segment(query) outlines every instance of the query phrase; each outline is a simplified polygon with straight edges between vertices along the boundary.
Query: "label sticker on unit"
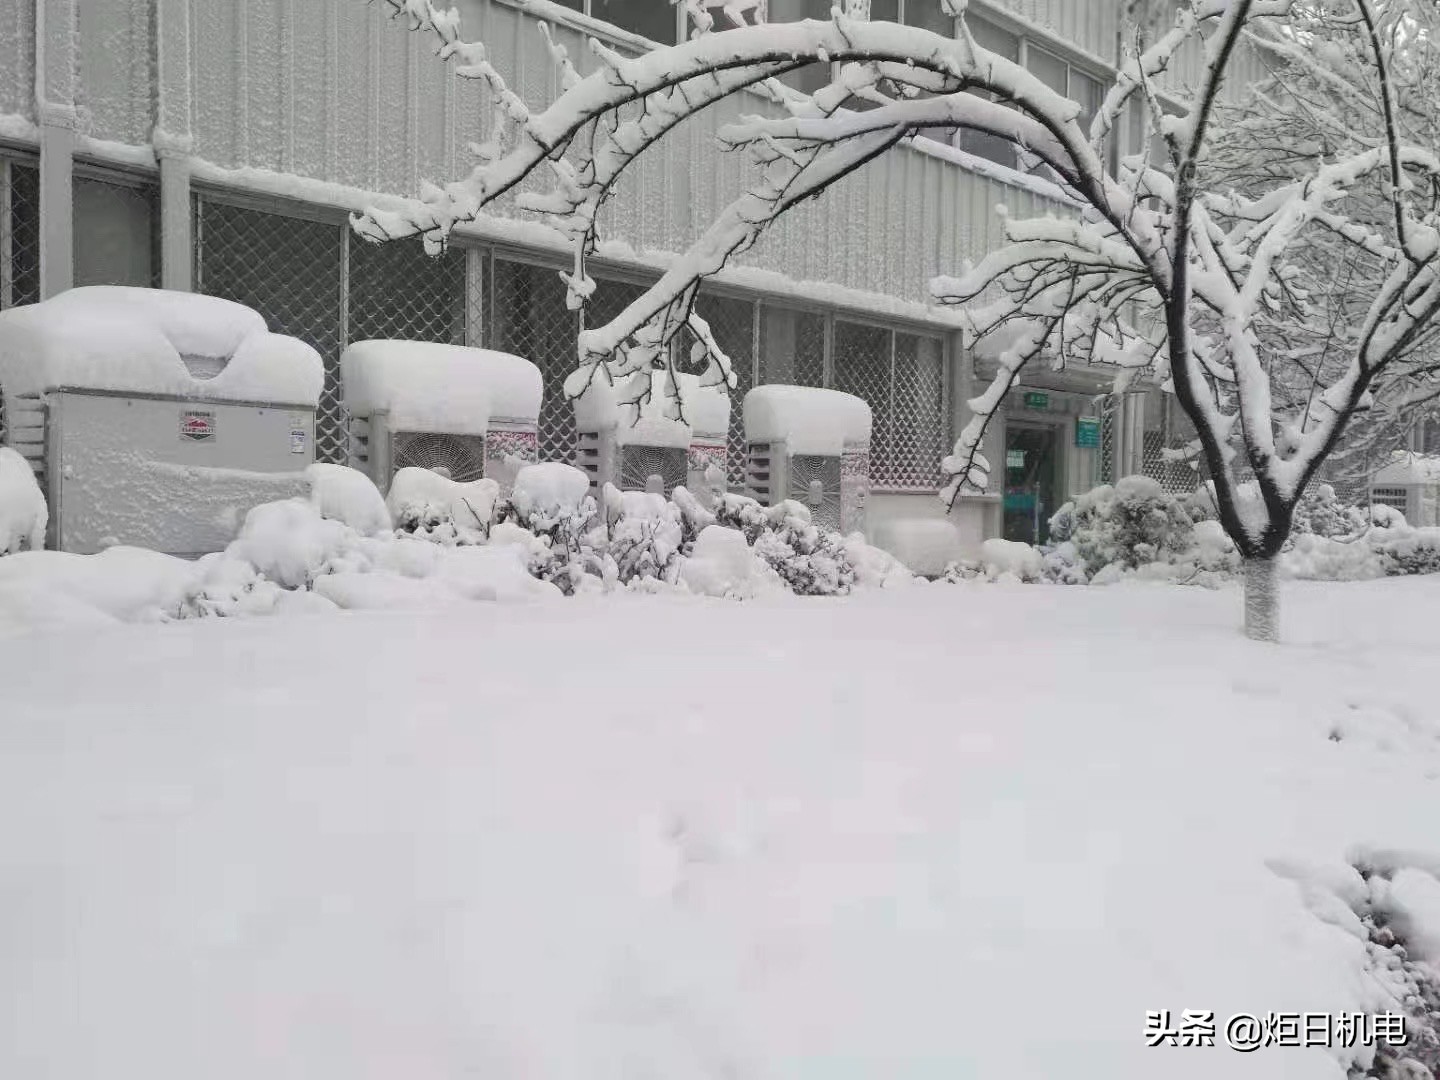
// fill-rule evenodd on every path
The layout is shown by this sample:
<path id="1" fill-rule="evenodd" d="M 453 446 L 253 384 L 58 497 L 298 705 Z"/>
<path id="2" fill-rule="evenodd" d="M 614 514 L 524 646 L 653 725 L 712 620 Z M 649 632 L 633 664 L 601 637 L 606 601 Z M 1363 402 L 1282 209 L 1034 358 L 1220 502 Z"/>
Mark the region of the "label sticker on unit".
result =
<path id="1" fill-rule="evenodd" d="M 180 434 L 183 439 L 194 441 L 207 441 L 215 439 L 215 413 L 211 411 L 202 411 L 190 410 L 182 413 L 180 424 Z"/>
<path id="2" fill-rule="evenodd" d="M 307 438 L 307 432 L 302 428 L 295 428 L 290 431 L 290 452 L 293 454 L 302 454 L 306 452 Z"/>

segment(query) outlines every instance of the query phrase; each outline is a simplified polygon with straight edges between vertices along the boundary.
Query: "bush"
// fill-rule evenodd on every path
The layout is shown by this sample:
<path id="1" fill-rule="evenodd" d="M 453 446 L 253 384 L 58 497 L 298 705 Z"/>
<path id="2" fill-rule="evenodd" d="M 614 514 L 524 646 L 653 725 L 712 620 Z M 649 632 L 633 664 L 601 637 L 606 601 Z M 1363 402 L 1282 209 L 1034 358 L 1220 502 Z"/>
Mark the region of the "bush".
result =
<path id="1" fill-rule="evenodd" d="M 1063 506 L 1050 521 L 1052 541 L 1073 544 L 1077 559 L 1091 577 L 1113 563 L 1131 569 L 1150 563 L 1174 561 L 1193 547 L 1195 518 L 1179 499 L 1164 492 L 1157 480 L 1141 476 L 1129 476 L 1112 485 L 1095 488 Z"/>
<path id="2" fill-rule="evenodd" d="M 1384 573 L 1388 576 L 1397 576 L 1434 573 L 1440 572 L 1440 528 L 1418 528 L 1376 528 L 1370 535 L 1370 545 L 1377 555 Z"/>
<path id="3" fill-rule="evenodd" d="M 1364 508 L 1346 504 L 1339 499 L 1332 485 L 1321 483 L 1311 486 L 1296 506 L 1289 543 L 1292 544 L 1297 536 L 1312 535 L 1328 538 L 1350 537 L 1362 533 L 1369 525 Z"/>

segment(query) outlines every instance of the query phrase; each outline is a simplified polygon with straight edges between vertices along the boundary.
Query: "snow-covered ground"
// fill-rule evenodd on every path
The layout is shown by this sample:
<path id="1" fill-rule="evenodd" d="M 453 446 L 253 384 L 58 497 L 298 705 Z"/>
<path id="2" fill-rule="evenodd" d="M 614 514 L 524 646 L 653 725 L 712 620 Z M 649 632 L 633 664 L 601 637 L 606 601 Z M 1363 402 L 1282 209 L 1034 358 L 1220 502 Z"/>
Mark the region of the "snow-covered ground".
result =
<path id="1" fill-rule="evenodd" d="M 1100 589 L 965 584 L 864 591 L 840 600 L 770 596 L 749 602 L 622 594 L 552 602 L 451 605 L 441 611 L 322 613 L 0 632 L 0 1076 L 40 1080 L 334 1080 L 803 1078 L 807 1079 L 1342 1077 L 1349 1050 L 1146 1047 L 1145 1011 L 1381 1013 L 1391 1008 L 1349 911 L 1365 893 L 1352 861 L 1384 869 L 1413 957 L 1440 959 L 1440 576 L 1348 584 L 1289 583 L 1284 646 L 1244 641 L 1236 592 L 1139 584 Z"/>

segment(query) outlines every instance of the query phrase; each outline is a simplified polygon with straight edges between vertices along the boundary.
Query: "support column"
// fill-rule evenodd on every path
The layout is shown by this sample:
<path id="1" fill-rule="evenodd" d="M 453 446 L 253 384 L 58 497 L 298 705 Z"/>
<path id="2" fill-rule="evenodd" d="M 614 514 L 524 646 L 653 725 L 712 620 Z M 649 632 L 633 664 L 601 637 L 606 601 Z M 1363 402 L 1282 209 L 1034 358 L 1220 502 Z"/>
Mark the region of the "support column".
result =
<path id="1" fill-rule="evenodd" d="M 78 31 L 76 0 L 38 0 L 36 7 L 36 43 L 35 87 L 40 149 L 40 271 L 42 300 L 58 294 L 72 287 L 74 245 L 72 184 L 76 118 L 75 100 L 76 72 L 75 44 Z"/>
<path id="2" fill-rule="evenodd" d="M 188 155 L 176 155 L 160 153 L 161 285 L 167 290 L 192 291 L 194 262 L 193 223 L 190 186 L 190 160 Z"/>
<path id="3" fill-rule="evenodd" d="M 191 291 L 194 286 L 194 245 L 190 182 L 192 153 L 189 38 L 189 5 L 187 0 L 155 0 L 155 35 L 157 91 L 156 120 L 151 139 L 160 165 L 161 284 L 165 289 Z"/>

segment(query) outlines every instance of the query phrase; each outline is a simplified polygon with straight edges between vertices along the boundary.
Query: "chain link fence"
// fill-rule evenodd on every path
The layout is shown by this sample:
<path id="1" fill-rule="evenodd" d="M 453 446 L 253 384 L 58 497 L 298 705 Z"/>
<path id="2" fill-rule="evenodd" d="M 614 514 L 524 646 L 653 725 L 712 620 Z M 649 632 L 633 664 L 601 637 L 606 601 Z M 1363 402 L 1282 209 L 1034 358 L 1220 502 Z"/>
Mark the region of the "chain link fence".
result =
<path id="1" fill-rule="evenodd" d="M 349 342 L 376 339 L 400 339 L 464 345 L 467 332 L 467 251 L 453 246 L 437 257 L 427 255 L 419 238 L 372 244 L 347 229 L 349 248 L 347 302 L 347 328 Z"/>
<path id="2" fill-rule="evenodd" d="M 895 336 L 895 354 L 888 468 L 874 475 L 872 482 L 880 487 L 929 489 L 939 486 L 939 463 L 945 452 L 945 437 L 948 433 L 943 341 L 939 338 L 897 332 Z"/>
<path id="3" fill-rule="evenodd" d="M 564 395 L 563 381 L 576 368 L 576 338 L 579 318 L 566 307 L 566 288 L 555 267 L 540 266 L 497 258 L 490 260 L 488 318 L 485 324 L 486 343 L 492 348 L 524 357 L 537 365 L 542 375 L 543 395 L 538 424 L 539 457 L 543 460 L 572 461 L 575 455 L 576 431 L 573 404 Z"/>
<path id="4" fill-rule="evenodd" d="M 1100 423 L 1099 447 L 1097 453 L 1095 481 L 1097 485 L 1113 484 L 1117 478 L 1116 467 L 1118 450 L 1119 410 L 1120 396 L 1111 394 L 1100 399 L 1097 406 Z"/>
<path id="5" fill-rule="evenodd" d="M 575 368 L 579 316 L 568 309 L 560 265 L 487 250 L 455 247 L 436 259 L 426 255 L 419 240 L 370 245 L 354 235 L 342 221 L 252 199 L 201 192 L 195 198 L 196 290 L 238 301 L 259 311 L 274 331 L 298 336 L 316 348 L 325 363 L 326 381 L 317 418 L 317 460 L 344 462 L 349 444 L 340 393 L 338 363 L 341 350 L 351 340 L 397 338 L 482 345 L 528 358 L 542 372 L 543 394 L 538 427 L 541 459 L 572 462 L 576 448 L 574 409 L 564 392 L 564 381 Z M 753 385 L 770 381 L 832 387 L 862 396 L 873 410 L 872 479 L 876 486 L 902 490 L 933 490 L 949 432 L 942 338 L 835 318 L 819 311 L 792 311 L 751 300 L 702 292 L 696 308 L 732 360 L 738 383 L 732 397 L 727 463 L 730 484 L 743 487 L 745 458 L 742 398 Z M 609 322 L 645 290 L 637 281 L 601 279 L 584 315 L 588 326 Z M 765 328 L 778 321 L 784 333 L 767 344 Z"/>
<path id="6" fill-rule="evenodd" d="M 727 447 L 727 480 L 730 487 L 744 488 L 746 448 L 743 419 L 743 401 L 746 393 L 754 386 L 757 305 L 752 301 L 701 294 L 697 299 L 696 311 L 706 320 L 717 343 L 731 360 L 737 383 L 730 396 L 731 403 Z"/>
<path id="7" fill-rule="evenodd" d="M 1177 452 L 1187 449 L 1194 436 L 1193 430 L 1169 396 L 1165 395 L 1160 398 L 1156 427 L 1147 427 L 1143 434 L 1142 455 L 1142 474 L 1158 481 L 1166 492 L 1177 495 L 1191 494 L 1200 486 L 1201 476 L 1195 460 L 1177 457 Z M 1151 401 L 1147 401 L 1147 422 L 1149 418 Z"/>
<path id="8" fill-rule="evenodd" d="M 877 486 L 885 485 L 883 478 L 893 471 L 892 420 L 892 392 L 894 369 L 894 342 L 892 332 L 879 326 L 837 321 L 834 326 L 831 388 L 864 399 L 871 406 L 872 416 L 870 455 L 871 484 Z"/>
<path id="9" fill-rule="evenodd" d="M 201 195 L 197 197 L 195 223 L 196 251 L 195 290 L 242 303 L 260 312 L 273 332 L 299 337 L 317 349 L 324 363 L 325 383 L 316 419 L 316 460 L 343 464 L 348 458 L 348 438 L 339 385 L 339 356 L 345 340 L 343 286 L 346 226 L 336 223 L 239 206 Z"/>
<path id="10" fill-rule="evenodd" d="M 0 155 L 0 309 L 38 302 L 40 294 L 39 251 L 40 220 L 39 215 L 39 171 L 29 162 Z M 0 387 L 0 442 L 4 439 L 6 422 L 3 387 Z"/>

